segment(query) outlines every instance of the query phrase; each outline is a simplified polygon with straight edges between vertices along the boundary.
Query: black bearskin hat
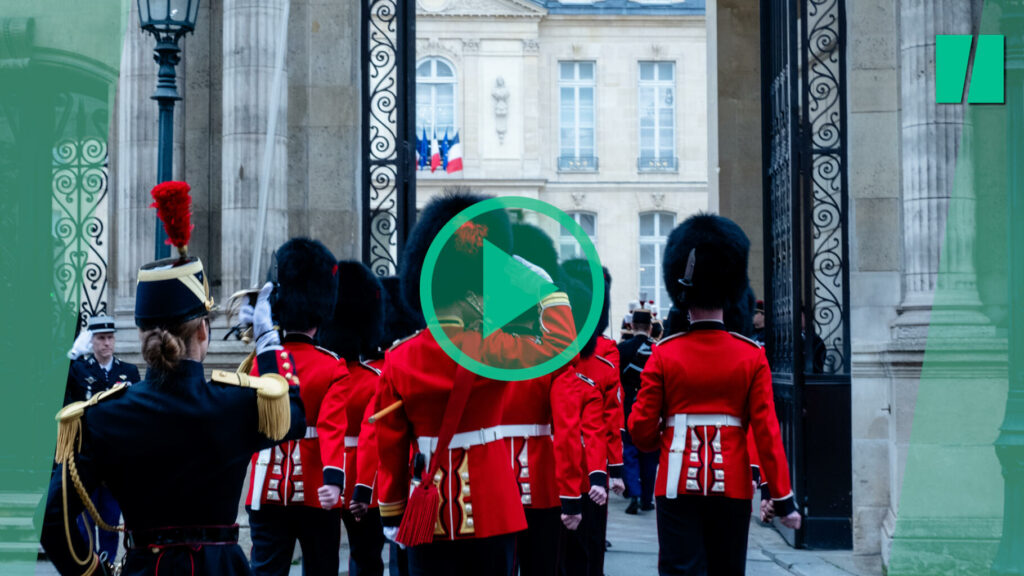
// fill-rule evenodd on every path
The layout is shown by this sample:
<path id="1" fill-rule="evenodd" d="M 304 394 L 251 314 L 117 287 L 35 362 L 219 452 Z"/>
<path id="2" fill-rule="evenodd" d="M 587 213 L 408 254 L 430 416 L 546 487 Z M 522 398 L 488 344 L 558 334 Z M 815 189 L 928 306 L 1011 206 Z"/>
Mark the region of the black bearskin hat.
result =
<path id="1" fill-rule="evenodd" d="M 476 217 L 462 226 L 459 231 L 450 238 L 437 261 L 433 276 L 438 280 L 433 286 L 434 306 L 445 306 L 460 300 L 465 296 L 464 290 L 472 290 L 481 294 L 483 279 L 483 238 L 503 251 L 511 252 L 511 231 L 507 213 L 503 210 L 494 210 Z M 446 224 L 463 210 L 490 197 L 461 190 L 446 193 L 430 201 L 423 210 L 408 238 L 399 265 L 399 275 L 401 279 L 403 295 L 410 308 L 421 313 L 423 309 L 420 299 L 420 279 L 426 255 L 431 243 Z"/>
<path id="2" fill-rule="evenodd" d="M 425 323 L 420 315 L 410 309 L 402 294 L 399 276 L 389 276 L 380 279 L 384 289 L 384 305 L 385 309 L 383 334 L 380 347 L 387 349 L 396 341 L 406 337 L 425 327 Z"/>
<path id="3" fill-rule="evenodd" d="M 589 288 L 591 285 L 591 274 L 589 262 L 585 259 L 571 259 L 566 261 L 561 265 L 567 275 L 578 282 Z M 610 273 L 606 267 L 602 267 L 604 282 L 604 297 L 601 315 L 595 330 L 595 335 L 599 335 L 605 333 L 609 326 L 610 302 L 610 294 L 611 278 Z M 579 312 L 585 314 L 589 311 L 585 309 Z M 574 303 L 573 308 L 577 308 Z"/>
<path id="4" fill-rule="evenodd" d="M 305 331 L 322 326 L 333 317 L 337 292 L 337 262 L 332 253 L 319 241 L 306 238 L 293 238 L 284 243 L 276 252 L 276 265 L 277 285 L 274 292 L 273 317 L 282 330 Z"/>
<path id="5" fill-rule="evenodd" d="M 553 279 L 557 276 L 559 267 L 558 256 L 554 243 L 550 236 L 540 228 L 532 224 L 519 223 L 512 225 L 513 247 L 516 254 L 545 270 Z"/>
<path id="6" fill-rule="evenodd" d="M 753 324 L 753 317 L 756 304 L 756 298 L 751 287 L 748 285 L 745 290 L 743 296 L 737 301 L 729 305 L 724 311 L 724 324 L 728 330 L 748 337 L 752 336 L 754 331 Z"/>
<path id="7" fill-rule="evenodd" d="M 320 344 L 347 360 L 359 360 L 361 356 L 369 356 L 375 354 L 381 343 L 383 328 L 384 313 L 383 292 L 381 284 L 376 275 L 363 263 L 356 261 L 339 261 L 338 266 L 338 287 L 333 319 L 325 324 L 318 334 Z"/>
<path id="8" fill-rule="evenodd" d="M 748 285 L 747 267 L 750 242 L 746 235 L 734 221 L 717 215 L 702 213 L 689 217 L 669 235 L 663 261 L 663 271 L 666 288 L 674 304 L 682 310 L 693 307 L 707 309 L 725 309 L 742 298 Z M 692 250 L 695 258 L 690 287 L 685 286 L 682 282 L 686 276 L 688 259 Z"/>

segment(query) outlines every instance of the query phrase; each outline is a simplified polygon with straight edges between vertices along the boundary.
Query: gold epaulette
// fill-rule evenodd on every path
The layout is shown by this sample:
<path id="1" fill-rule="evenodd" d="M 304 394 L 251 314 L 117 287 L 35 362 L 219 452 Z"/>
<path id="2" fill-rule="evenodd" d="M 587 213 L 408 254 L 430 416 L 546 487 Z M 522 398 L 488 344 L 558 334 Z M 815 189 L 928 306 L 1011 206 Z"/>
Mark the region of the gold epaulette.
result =
<path id="1" fill-rule="evenodd" d="M 81 418 L 84 414 L 86 409 L 112 397 L 120 395 L 128 388 L 128 384 L 122 383 L 113 386 L 107 390 L 98 393 L 86 401 L 75 402 L 67 405 L 58 412 L 55 418 L 58 423 L 58 431 L 57 448 L 55 460 L 57 464 L 63 464 L 75 453 L 81 448 Z"/>
<path id="2" fill-rule="evenodd" d="M 103 531 L 124 531 L 123 526 L 114 526 L 106 523 L 99 513 L 80 477 L 75 462 L 75 454 L 81 449 L 82 435 L 82 417 L 87 409 L 103 401 L 120 395 L 129 387 L 123 382 L 93 396 L 89 400 L 71 403 L 60 410 L 55 418 L 58 423 L 58 432 L 55 462 L 61 466 L 62 493 L 65 531 L 70 543 L 71 521 L 67 514 L 67 482 L 69 475 L 82 504 L 93 520 Z M 72 556 L 78 565 L 83 567 L 92 566 L 87 573 L 99 565 L 91 546 L 88 555 L 83 559 L 79 559 L 71 547 Z"/>
<path id="3" fill-rule="evenodd" d="M 291 425 L 291 415 L 289 393 L 289 384 L 283 376 L 273 373 L 257 377 L 238 372 L 233 373 L 221 370 L 214 370 L 212 376 L 212 381 L 217 383 L 255 389 L 257 393 L 257 404 L 259 415 L 259 431 L 271 440 L 282 440 L 287 434 Z"/>
<path id="4" fill-rule="evenodd" d="M 399 346 L 410 340 L 419 334 L 422 330 L 418 330 L 407 337 L 396 340 L 388 350 L 390 351 L 393 350 Z"/>
<path id="5" fill-rule="evenodd" d="M 729 332 L 729 334 L 738 339 L 748 343 L 760 349 L 762 347 L 761 344 L 739 333 L 735 332 Z"/>
<path id="6" fill-rule="evenodd" d="M 249 374 L 252 370 L 253 365 L 255 361 L 256 355 L 255 349 L 249 353 L 236 370 L 237 373 L 245 374 Z"/>

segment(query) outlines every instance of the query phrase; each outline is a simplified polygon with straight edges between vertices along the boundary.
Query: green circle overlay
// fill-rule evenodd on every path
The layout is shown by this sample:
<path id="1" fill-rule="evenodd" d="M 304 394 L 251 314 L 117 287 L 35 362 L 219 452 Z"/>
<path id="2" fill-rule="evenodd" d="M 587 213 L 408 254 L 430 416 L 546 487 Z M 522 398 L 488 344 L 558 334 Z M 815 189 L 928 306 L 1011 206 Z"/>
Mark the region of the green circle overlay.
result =
<path id="1" fill-rule="evenodd" d="M 582 227 L 567 213 L 543 201 L 527 197 L 507 196 L 484 200 L 465 209 L 449 221 L 439 232 L 431 244 L 425 257 L 420 279 L 420 296 L 423 313 L 428 328 L 445 353 L 462 367 L 480 376 L 494 380 L 519 381 L 542 377 L 564 366 L 578 354 L 596 329 L 603 308 L 604 290 L 604 279 L 602 267 L 596 248 Z M 488 365 L 463 353 L 444 331 L 438 319 L 433 301 L 433 275 L 438 258 L 444 246 L 460 227 L 474 218 L 488 212 L 505 209 L 530 210 L 544 215 L 556 221 L 567 230 L 580 245 L 590 268 L 592 295 L 590 306 L 583 328 L 571 344 L 555 356 L 535 366 L 520 368 L 505 368 Z"/>

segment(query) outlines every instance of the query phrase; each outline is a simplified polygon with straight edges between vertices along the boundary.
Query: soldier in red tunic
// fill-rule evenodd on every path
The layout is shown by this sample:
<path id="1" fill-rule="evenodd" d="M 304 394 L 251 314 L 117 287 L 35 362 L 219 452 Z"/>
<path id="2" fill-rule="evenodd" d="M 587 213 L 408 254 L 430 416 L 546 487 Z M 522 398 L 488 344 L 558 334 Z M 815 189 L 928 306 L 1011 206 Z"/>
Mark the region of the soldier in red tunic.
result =
<path id="1" fill-rule="evenodd" d="M 640 450 L 662 450 L 656 488 L 660 575 L 744 574 L 752 492 L 747 429 L 752 426 L 762 471 L 773 492 L 774 506 L 786 527 L 798 528 L 802 519 L 795 509 L 788 468 L 774 407 L 770 371 L 763 349 L 743 336 L 726 331 L 722 311 L 741 298 L 747 286 L 748 239 L 735 223 L 719 216 L 702 214 L 689 218 L 671 233 L 665 253 L 664 276 L 668 292 L 679 309 L 687 309 L 692 322 L 689 331 L 666 338 L 656 345 L 642 375 L 642 385 L 627 425 L 634 442 Z"/>
<path id="2" fill-rule="evenodd" d="M 506 388 L 502 427 L 511 465 L 518 483 L 528 527 L 518 535 L 516 551 L 520 576 L 548 575 L 554 576 L 558 570 L 560 551 L 560 534 L 562 527 L 576 529 L 582 518 L 582 498 L 580 488 L 584 471 L 579 465 L 581 451 L 581 411 L 582 391 L 575 381 L 575 373 L 570 367 L 530 380 L 516 383 Z M 558 275 L 557 253 L 551 240 L 544 231 L 532 225 L 518 224 L 513 227 L 513 236 L 516 253 L 543 268 L 552 276 Z M 504 330 L 529 337 L 541 335 L 536 310 L 529 310 Z"/>
<path id="3" fill-rule="evenodd" d="M 589 499 L 584 502 L 583 529 L 586 538 L 587 574 L 594 576 L 602 576 L 607 539 L 607 491 L 612 490 L 618 495 L 624 491 L 623 473 L 622 414 L 622 391 L 618 366 L 619 354 L 615 342 L 603 336 L 608 327 L 611 275 L 604 268 L 604 304 L 600 321 L 592 338 L 580 353 L 580 360 L 576 367 L 581 374 L 593 381 L 602 401 L 602 422 L 605 437 L 602 443 L 606 448 L 605 460 L 598 469 L 590 468 L 591 489 L 599 487 L 603 493 L 602 497 Z M 584 285 L 589 283 L 589 264 L 585 259 L 567 260 L 563 265 L 566 273 Z"/>
<path id="4" fill-rule="evenodd" d="M 386 408 L 401 400 L 402 406 L 376 423 L 379 459 L 380 508 L 386 535 L 412 545 L 409 550 L 410 574 L 463 574 L 511 576 L 516 533 L 526 528 L 520 494 L 500 432 L 503 396 L 507 383 L 479 377 L 458 366 L 441 348 L 430 331 L 422 331 L 392 347 L 386 354 L 379 403 Z M 507 218 L 502 211 L 491 211 L 464 225 L 453 241 L 455 249 L 443 251 L 435 269 L 435 276 L 468 278 L 469 287 L 455 291 L 434 285 L 434 302 L 442 328 L 461 350 L 470 350 L 477 358 L 510 367 L 535 365 L 569 346 L 576 335 L 566 294 L 557 291 L 541 301 L 541 320 L 545 329 L 543 338 L 522 338 L 499 331 L 485 339 L 475 327 L 482 319 L 482 242 L 485 238 L 501 250 L 509 251 L 511 242 Z M 428 204 L 408 240 L 400 268 L 404 295 L 413 310 L 420 310 L 419 293 L 420 274 L 427 249 L 444 224 L 466 208 L 485 198 L 462 193 L 445 195 Z M 435 493 L 428 485 L 416 486 L 408 512 L 405 505 L 410 498 L 409 455 L 414 442 L 425 459 L 427 472 L 421 481 L 433 483 L 441 500 L 436 513 L 418 503 L 430 503 Z M 433 542 L 419 544 L 424 524 L 433 526 Z M 448 430 L 455 430 L 444 450 L 439 446 Z M 543 277 L 547 274 L 532 264 L 522 262 Z M 460 409 L 454 401 L 465 401 Z"/>
<path id="5" fill-rule="evenodd" d="M 381 283 L 368 267 L 357 261 L 340 261 L 338 271 L 339 283 L 333 320 L 323 327 L 320 336 L 320 344 L 339 355 L 350 375 L 328 391 L 322 405 L 320 428 L 332 426 L 328 416 L 340 409 L 346 412 L 347 429 L 343 431 L 345 451 L 345 495 L 350 501 L 341 514 L 348 536 L 350 550 L 348 571 L 351 576 L 379 576 L 384 572 L 381 551 L 385 543 L 378 509 L 360 505 L 371 504 L 373 480 L 359 485 L 359 453 L 368 449 L 375 453 L 375 445 L 366 448 L 371 439 L 363 436 L 362 428 L 367 416 L 373 413 L 371 401 L 376 392 L 383 363 L 377 353 L 382 338 L 384 309 Z"/>
<path id="6" fill-rule="evenodd" d="M 317 241 L 297 237 L 283 244 L 276 253 L 277 277 L 276 299 L 273 304 L 274 316 L 284 334 L 283 347 L 294 359 L 294 367 L 306 413 L 308 428 L 304 439 L 288 442 L 260 452 L 253 457 L 250 488 L 247 500 L 253 544 L 251 563 L 255 575 L 288 575 L 296 539 L 302 547 L 304 574 L 337 576 L 339 569 L 340 525 L 340 496 L 345 484 L 344 471 L 346 416 L 343 405 L 322 405 L 323 399 L 348 373 L 345 365 L 332 353 L 313 344 L 317 329 L 332 317 L 337 291 L 337 262 L 329 250 Z"/>

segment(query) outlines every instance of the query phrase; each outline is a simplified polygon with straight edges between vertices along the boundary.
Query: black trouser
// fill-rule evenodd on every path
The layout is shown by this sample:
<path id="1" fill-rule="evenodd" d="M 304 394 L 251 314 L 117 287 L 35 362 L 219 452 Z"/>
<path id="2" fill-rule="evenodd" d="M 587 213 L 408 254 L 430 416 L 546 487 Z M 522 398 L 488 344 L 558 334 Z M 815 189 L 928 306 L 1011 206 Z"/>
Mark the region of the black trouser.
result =
<path id="1" fill-rule="evenodd" d="M 562 526 L 560 530 L 560 546 L 561 552 L 559 566 L 559 575 L 564 576 L 586 576 L 588 568 L 588 557 L 586 544 L 585 525 L 581 522 L 576 530 L 570 530 Z M 588 498 L 587 494 L 583 496 L 584 500 Z"/>
<path id="2" fill-rule="evenodd" d="M 349 576 L 382 576 L 384 568 L 382 557 L 382 550 L 386 540 L 383 534 L 379 510 L 375 508 L 370 508 L 361 520 L 357 521 L 348 509 L 342 510 L 342 518 L 347 532 L 350 551 L 348 568 Z"/>
<path id="3" fill-rule="evenodd" d="M 605 559 L 608 509 L 607 504 L 598 506 L 587 495 L 583 495 L 583 520 L 580 526 L 585 525 L 584 530 L 586 541 L 586 549 L 588 557 L 587 575 L 592 576 L 603 576 L 604 572 L 603 568 Z"/>
<path id="4" fill-rule="evenodd" d="M 657 521 L 659 545 L 659 575 L 666 576 L 740 576 L 745 574 L 748 532 L 751 513 L 750 501 L 715 496 L 681 495 L 674 499 L 657 496 Z"/>
<path id="5" fill-rule="evenodd" d="M 557 572 L 559 561 L 559 552 L 561 520 L 561 507 L 538 509 L 524 508 L 528 529 L 517 534 L 517 556 L 520 576 L 554 576 Z"/>
<path id="6" fill-rule="evenodd" d="M 607 504 L 599 506 L 592 501 L 586 493 L 583 497 L 583 518 L 576 531 L 572 531 L 562 528 L 562 544 L 560 573 L 564 576 L 603 576 L 607 519 Z"/>
<path id="7" fill-rule="evenodd" d="M 255 576 L 288 576 L 296 540 L 300 543 L 303 554 L 303 576 L 336 576 L 339 572 L 339 554 L 341 531 L 341 509 L 326 510 L 304 506 L 289 506 L 263 505 L 259 511 L 249 510 L 252 543 L 251 567 Z"/>
<path id="8" fill-rule="evenodd" d="M 408 554 L 406 550 L 391 542 L 389 544 L 389 576 L 409 576 L 408 561 Z"/>
<path id="9" fill-rule="evenodd" d="M 512 576 L 513 572 L 516 540 L 515 534 L 507 534 L 498 536 L 451 541 L 441 541 L 408 548 L 408 560 L 410 576 Z"/>

